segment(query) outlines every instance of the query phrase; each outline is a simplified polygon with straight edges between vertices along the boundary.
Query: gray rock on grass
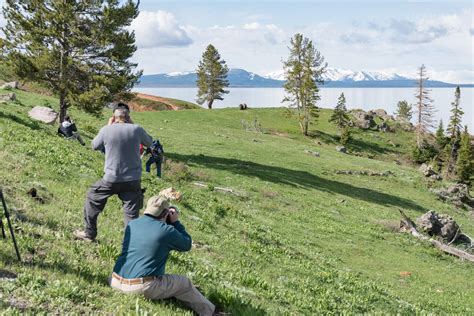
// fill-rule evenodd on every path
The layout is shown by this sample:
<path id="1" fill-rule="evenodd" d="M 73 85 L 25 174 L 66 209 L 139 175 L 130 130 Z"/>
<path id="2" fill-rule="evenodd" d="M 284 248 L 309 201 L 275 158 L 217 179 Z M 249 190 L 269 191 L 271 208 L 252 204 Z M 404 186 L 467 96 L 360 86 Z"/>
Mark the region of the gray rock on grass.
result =
<path id="1" fill-rule="evenodd" d="M 17 81 L 13 81 L 11 82 L 7 82 L 5 83 L 1 86 L 0 87 L 2 89 L 18 89 L 19 87 L 19 82 Z"/>
<path id="2" fill-rule="evenodd" d="M 53 125 L 56 121 L 58 117 L 58 113 L 53 110 L 50 108 L 42 106 L 36 106 L 28 112 L 28 115 L 32 118 L 36 120 L 38 120 L 47 124 Z"/>
<path id="3" fill-rule="evenodd" d="M 16 94 L 12 92 L 12 93 L 7 94 L 3 95 L 0 95 L 0 102 L 2 102 L 15 101 L 16 99 Z"/>
<path id="4" fill-rule="evenodd" d="M 347 152 L 347 148 L 343 146 L 337 146 L 336 149 L 336 151 L 346 154 Z"/>
<path id="5" fill-rule="evenodd" d="M 453 218 L 448 215 L 444 214 L 438 214 L 433 211 L 429 211 L 418 218 L 416 221 L 417 226 L 421 228 L 425 232 L 431 236 L 439 236 L 450 242 L 454 239 L 459 229 L 459 225 L 455 222 Z"/>

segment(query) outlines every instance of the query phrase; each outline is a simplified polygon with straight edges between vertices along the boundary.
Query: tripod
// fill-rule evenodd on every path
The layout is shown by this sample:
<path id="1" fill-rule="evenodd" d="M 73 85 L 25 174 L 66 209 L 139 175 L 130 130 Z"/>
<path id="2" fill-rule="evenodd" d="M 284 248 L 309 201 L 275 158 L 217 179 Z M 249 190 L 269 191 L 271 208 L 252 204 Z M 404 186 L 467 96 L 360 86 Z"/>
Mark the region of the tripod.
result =
<path id="1" fill-rule="evenodd" d="M 3 192 L 0 188 L 0 197 L 4 211 L 4 214 L 7 220 L 7 221 L 12 239 L 18 260 L 21 262 L 21 258 L 20 255 L 16 241 L 14 234 L 13 228 L 11 223 L 5 199 L 3 193 Z M 0 214 L 0 224 L 2 232 L 2 236 L 5 240 L 6 239 L 5 228 L 3 223 L 3 219 Z"/>

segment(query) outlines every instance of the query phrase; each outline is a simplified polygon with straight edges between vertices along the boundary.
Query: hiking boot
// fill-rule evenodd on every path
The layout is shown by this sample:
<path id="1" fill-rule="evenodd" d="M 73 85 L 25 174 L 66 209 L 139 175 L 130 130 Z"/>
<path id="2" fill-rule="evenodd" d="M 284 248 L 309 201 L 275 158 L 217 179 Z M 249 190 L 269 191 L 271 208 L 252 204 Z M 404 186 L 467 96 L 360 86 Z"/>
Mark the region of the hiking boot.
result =
<path id="1" fill-rule="evenodd" d="M 95 238 L 88 236 L 86 232 L 84 231 L 79 230 L 75 230 L 73 234 L 73 235 L 75 239 L 90 242 L 95 242 Z"/>

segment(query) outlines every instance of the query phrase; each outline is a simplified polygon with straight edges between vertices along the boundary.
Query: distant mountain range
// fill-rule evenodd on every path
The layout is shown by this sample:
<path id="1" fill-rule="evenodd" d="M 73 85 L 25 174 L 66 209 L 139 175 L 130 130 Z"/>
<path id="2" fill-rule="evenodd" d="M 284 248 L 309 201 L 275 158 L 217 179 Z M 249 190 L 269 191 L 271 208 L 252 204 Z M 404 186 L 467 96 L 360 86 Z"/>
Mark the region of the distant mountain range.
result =
<path id="1" fill-rule="evenodd" d="M 328 68 L 326 72 L 323 76 L 325 83 L 323 87 L 414 87 L 417 79 L 405 77 L 395 73 L 387 75 L 378 72 L 356 71 L 347 70 L 332 68 Z M 285 81 L 283 70 L 267 74 L 263 76 L 242 69 L 234 68 L 229 70 L 228 79 L 231 87 L 282 87 Z M 196 87 L 196 72 L 174 72 L 172 73 L 166 73 L 141 76 L 138 87 Z M 426 82 L 428 87 L 453 87 L 458 85 L 439 81 L 430 80 Z M 474 87 L 474 84 L 460 84 L 461 87 Z"/>

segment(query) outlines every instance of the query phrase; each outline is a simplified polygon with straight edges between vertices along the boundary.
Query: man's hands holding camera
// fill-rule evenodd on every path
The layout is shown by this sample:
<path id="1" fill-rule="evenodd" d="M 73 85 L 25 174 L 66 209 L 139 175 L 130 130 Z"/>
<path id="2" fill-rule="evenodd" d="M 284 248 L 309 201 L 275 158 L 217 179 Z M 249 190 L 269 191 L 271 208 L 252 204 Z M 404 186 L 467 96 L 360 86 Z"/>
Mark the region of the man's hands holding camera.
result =
<path id="1" fill-rule="evenodd" d="M 169 224 L 172 224 L 178 221 L 179 215 L 179 211 L 176 209 L 172 207 L 170 208 L 169 208 L 166 222 Z"/>

